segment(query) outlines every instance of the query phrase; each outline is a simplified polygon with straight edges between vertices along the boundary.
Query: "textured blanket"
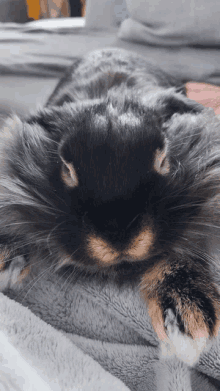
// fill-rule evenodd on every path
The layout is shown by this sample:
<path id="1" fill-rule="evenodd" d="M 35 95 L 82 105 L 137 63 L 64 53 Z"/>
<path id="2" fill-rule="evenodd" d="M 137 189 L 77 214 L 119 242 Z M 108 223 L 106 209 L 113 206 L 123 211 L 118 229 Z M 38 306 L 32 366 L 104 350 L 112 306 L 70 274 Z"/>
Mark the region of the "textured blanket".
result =
<path id="1" fill-rule="evenodd" d="M 101 285 L 95 280 L 89 281 L 85 278 L 78 277 L 70 282 L 69 277 L 52 275 L 48 269 L 47 273 L 37 278 L 33 283 L 29 284 L 18 294 L 14 291 L 7 291 L 8 297 L 1 295 L 0 302 L 0 342 L 1 346 L 0 365 L 1 381 L 6 383 L 5 389 L 17 390 L 9 384 L 18 384 L 21 390 L 109 390 L 124 390 L 128 389 L 136 391 L 215 391 L 220 389 L 220 337 L 214 341 L 211 350 L 203 355 L 199 363 L 191 369 L 174 357 L 165 360 L 160 357 L 159 345 L 155 334 L 152 328 L 145 303 L 141 299 L 137 288 L 119 288 L 109 281 Z"/>
<path id="2" fill-rule="evenodd" d="M 31 311 L 0 293 L 0 391 L 76 391 L 80 390 L 91 391 L 125 391 L 129 389 L 119 380 L 106 371 L 96 362 L 81 350 L 61 333 L 35 316 Z"/>

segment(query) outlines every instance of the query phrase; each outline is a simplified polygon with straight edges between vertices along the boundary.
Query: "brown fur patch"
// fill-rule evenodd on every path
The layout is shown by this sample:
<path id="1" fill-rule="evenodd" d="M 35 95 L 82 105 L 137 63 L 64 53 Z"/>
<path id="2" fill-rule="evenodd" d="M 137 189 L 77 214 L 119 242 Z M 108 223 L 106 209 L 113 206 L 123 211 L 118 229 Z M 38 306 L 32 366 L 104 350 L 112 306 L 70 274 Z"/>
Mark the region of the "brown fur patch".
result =
<path id="1" fill-rule="evenodd" d="M 159 339 L 163 340 L 167 338 L 164 326 L 164 322 L 158 294 L 159 285 L 163 282 L 167 274 L 172 273 L 169 264 L 167 264 L 164 260 L 157 265 L 153 266 L 143 277 L 141 283 L 141 290 L 142 294 L 148 305 L 149 314 L 151 318 L 153 327 L 159 338 Z M 185 328 L 187 333 L 191 335 L 193 339 L 203 337 L 208 338 L 209 334 L 208 329 L 205 323 L 204 318 L 202 313 L 194 303 L 187 303 L 187 300 L 183 303 L 177 292 L 174 291 L 170 293 L 176 303 L 176 307 L 181 315 L 182 320 L 184 323 Z"/>
<path id="2" fill-rule="evenodd" d="M 152 298 L 152 296 L 156 296 L 158 288 L 158 285 L 162 283 L 166 275 L 171 273 L 171 270 L 170 265 L 163 260 L 156 265 L 152 266 L 152 268 L 145 272 L 145 273 L 142 278 L 141 285 L 141 290 L 143 294 L 145 299 Z"/>
<path id="3" fill-rule="evenodd" d="M 220 319 L 218 315 L 218 320 L 217 320 L 214 328 L 213 335 L 215 337 L 217 337 L 220 331 Z"/>
<path id="4" fill-rule="evenodd" d="M 158 297 L 158 292 L 159 284 L 162 283 L 166 275 L 167 274 L 171 273 L 170 266 L 164 260 L 159 263 L 146 272 L 142 278 L 140 287 L 142 296 L 148 305 L 148 311 L 152 321 L 152 325 L 159 339 L 163 341 L 163 340 L 167 339 L 166 331 L 165 330 L 163 316 L 159 298 Z"/>
<path id="5" fill-rule="evenodd" d="M 18 279 L 18 283 L 20 283 L 30 274 L 30 270 L 31 270 L 30 266 L 28 266 L 24 268 L 19 275 Z"/>
<path id="6" fill-rule="evenodd" d="M 209 336 L 209 332 L 207 327 L 205 323 L 204 317 L 202 313 L 194 303 L 187 303 L 187 300 L 182 306 L 182 302 L 180 297 L 178 301 L 176 297 L 177 303 L 177 307 L 181 314 L 181 318 L 184 323 L 185 331 L 191 335 L 193 339 L 197 338 L 201 338 L 203 337 L 208 338 Z"/>
<path id="7" fill-rule="evenodd" d="M 153 299 L 148 301 L 148 312 L 151 319 L 152 325 L 158 337 L 161 341 L 163 341 L 167 339 L 166 331 L 165 330 L 163 316 L 159 301 L 157 299 Z"/>
<path id="8" fill-rule="evenodd" d="M 148 253 L 154 242 L 154 235 L 153 231 L 149 228 L 146 228 L 133 239 L 132 242 L 127 251 L 126 254 L 133 258 L 135 260 L 139 260 L 146 256 Z"/>
<path id="9" fill-rule="evenodd" d="M 151 318 L 153 327 L 159 338 L 159 339 L 163 340 L 167 338 L 165 329 L 163 324 L 164 322 L 158 292 L 160 286 L 168 274 L 172 273 L 170 266 L 164 260 L 158 264 L 154 266 L 147 272 L 143 276 L 140 287 L 143 298 L 147 302 L 149 314 Z M 179 313 L 184 324 L 185 330 L 193 339 L 208 338 L 209 336 L 209 329 L 206 324 L 204 316 L 196 304 L 186 299 L 182 300 L 181 295 L 179 296 L 178 292 L 174 291 L 170 291 L 169 293 L 172 297 L 175 303 L 176 308 Z M 212 297 L 210 297 L 214 306 L 217 318 L 220 318 L 220 305 L 218 301 Z M 214 329 L 214 336 L 218 335 L 220 324 L 220 319 L 218 319 Z"/>
<path id="10" fill-rule="evenodd" d="M 95 237 L 94 235 L 90 235 L 88 239 L 88 250 L 95 259 L 99 262 L 106 265 L 111 265 L 116 263 L 119 256 L 119 253 L 112 248 L 106 241 L 100 238 Z"/>
<path id="11" fill-rule="evenodd" d="M 75 170 L 72 164 L 73 163 L 68 163 L 63 160 L 65 159 L 62 159 L 62 160 L 64 164 L 61 171 L 61 177 L 64 183 L 70 188 L 74 188 L 74 187 L 78 186 L 78 178 Z"/>
<path id="12" fill-rule="evenodd" d="M 0 255 L 0 272 L 3 271 L 4 271 L 5 266 L 5 262 L 6 262 L 10 254 L 9 253 L 7 250 L 5 250 L 1 252 Z"/>
<path id="13" fill-rule="evenodd" d="M 1 253 L 0 258 L 0 272 L 4 270 L 5 263 L 4 262 L 4 258 Z"/>
<path id="14" fill-rule="evenodd" d="M 65 266 L 72 265 L 73 263 L 72 259 L 69 255 L 64 252 L 62 252 L 59 259 L 58 263 L 56 267 L 56 271 L 62 267 Z"/>
<path id="15" fill-rule="evenodd" d="M 218 334 L 220 329 L 220 302 L 218 300 L 214 299 L 213 302 L 213 304 L 215 312 L 217 319 L 216 323 L 214 327 L 213 334 L 216 338 Z"/>
<path id="16" fill-rule="evenodd" d="M 159 174 L 164 175 L 168 174 L 170 170 L 170 167 L 168 159 L 166 156 L 167 152 L 167 146 L 166 144 L 163 150 L 157 149 L 155 153 L 154 162 L 153 166 L 155 171 L 157 171 Z"/>
<path id="17" fill-rule="evenodd" d="M 184 300 L 184 303 L 176 292 L 173 296 L 175 299 L 177 308 L 181 314 L 182 321 L 184 322 L 184 326 L 187 333 L 191 335 L 193 339 L 204 338 L 202 337 L 209 338 L 209 328 L 206 323 L 204 316 L 201 310 L 197 307 L 195 303 L 188 302 Z M 215 313 L 218 319 L 214 327 L 213 334 L 215 336 L 219 335 L 218 334 L 220 323 L 220 305 L 218 301 L 210 294 L 208 296 L 212 303 L 214 307 Z"/>

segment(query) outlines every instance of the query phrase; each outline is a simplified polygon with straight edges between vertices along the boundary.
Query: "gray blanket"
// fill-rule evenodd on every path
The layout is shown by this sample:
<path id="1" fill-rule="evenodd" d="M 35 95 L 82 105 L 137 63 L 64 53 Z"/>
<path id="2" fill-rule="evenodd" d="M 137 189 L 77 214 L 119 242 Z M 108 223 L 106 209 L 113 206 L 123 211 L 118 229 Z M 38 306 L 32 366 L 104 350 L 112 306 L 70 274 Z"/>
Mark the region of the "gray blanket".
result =
<path id="1" fill-rule="evenodd" d="M 75 344 L 79 348 L 95 360 L 107 371 L 123 382 L 130 390 L 139 391 L 215 391 L 220 389 L 220 336 L 213 343 L 211 350 L 203 355 L 198 365 L 191 369 L 174 357 L 165 360 L 160 358 L 160 351 L 158 341 L 151 324 L 145 304 L 140 297 L 138 288 L 119 288 L 111 282 L 100 284 L 94 279 L 90 281 L 83 277 L 70 281 L 69 277 L 54 275 L 48 271 L 36 279 L 33 283 L 29 284 L 18 294 L 14 291 L 10 291 L 6 294 L 28 308 L 40 318 L 58 330 Z M 47 341 L 50 345 L 50 333 Z"/>
<path id="2" fill-rule="evenodd" d="M 87 391 L 128 391 L 128 388 L 118 379 L 102 368 L 99 364 L 80 349 L 61 332 L 56 330 L 36 316 L 28 309 L 0 293 L 0 387 L 1 391 L 76 391 L 80 390 Z"/>
<path id="3" fill-rule="evenodd" d="M 179 47 L 163 46 L 154 46 L 148 43 L 127 41 L 120 39 L 122 32 L 112 27 L 105 30 L 99 30 L 84 28 L 57 28 L 51 29 L 39 28 L 31 22 L 24 25 L 0 23 L 0 75 L 13 75 L 13 77 L 19 75 L 25 77 L 29 76 L 49 78 L 53 77 L 57 78 L 61 76 L 68 65 L 70 65 L 75 57 L 83 55 L 90 51 L 110 46 L 121 48 L 133 51 L 146 57 L 147 59 L 160 65 L 165 71 L 174 75 L 182 81 L 197 81 L 211 83 L 220 85 L 220 51 L 218 47 L 211 46 L 202 48 L 198 46 L 192 47 L 183 46 Z"/>

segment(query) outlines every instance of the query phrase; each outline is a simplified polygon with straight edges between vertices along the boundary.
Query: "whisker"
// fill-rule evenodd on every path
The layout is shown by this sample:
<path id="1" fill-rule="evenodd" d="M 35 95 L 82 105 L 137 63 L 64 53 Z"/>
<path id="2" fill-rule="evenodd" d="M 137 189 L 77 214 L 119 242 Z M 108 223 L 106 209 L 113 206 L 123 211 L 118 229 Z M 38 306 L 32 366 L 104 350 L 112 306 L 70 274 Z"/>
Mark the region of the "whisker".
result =
<path id="1" fill-rule="evenodd" d="M 62 223 L 57 224 L 49 233 L 46 240 L 48 249 L 51 256 L 52 254 L 52 253 L 49 243 L 49 241 L 53 232 L 55 232 L 55 231 L 58 227 L 64 223 L 65 222 L 60 222 Z"/>
<path id="2" fill-rule="evenodd" d="M 220 226 L 215 226 L 217 225 L 204 223 L 197 221 L 191 221 L 190 224 L 193 224 L 199 226 L 197 225 L 202 226 L 212 228 L 220 229 Z"/>
<path id="3" fill-rule="evenodd" d="M 30 225 L 28 224 L 32 225 L 36 224 L 36 222 L 32 222 L 26 221 L 28 222 L 17 222 L 16 224 L 16 222 L 8 224 L 4 224 L 4 229 L 6 227 L 10 227 L 14 226 L 18 225 L 20 225 L 18 226 L 27 224 Z"/>
<path id="4" fill-rule="evenodd" d="M 31 290 L 42 277 L 47 274 L 48 271 L 53 269 L 54 265 L 53 264 L 51 265 L 45 269 L 44 268 L 43 272 L 34 279 L 27 284 L 19 293 L 20 294 L 24 292 L 29 285 L 31 285 L 31 286 L 28 290 L 25 295 L 22 299 L 21 304 L 25 302 L 24 301 L 27 296 Z M 47 258 L 46 256 L 45 261 Z"/>
<path id="5" fill-rule="evenodd" d="M 187 233 L 190 234 L 196 234 L 194 235 L 199 236 L 207 238 L 207 233 L 199 231 L 195 231 L 190 229 L 191 230 L 187 230 Z M 216 235 L 216 237 L 220 237 L 220 236 Z"/>
<path id="6" fill-rule="evenodd" d="M 185 210 L 192 207 L 196 207 L 201 205 L 201 202 L 196 202 L 198 203 L 192 203 L 182 204 L 178 206 L 170 207 L 168 209 L 169 211 L 174 210 L 181 210 L 181 209 Z"/>
<path id="7" fill-rule="evenodd" d="M 77 275 L 77 279 L 78 281 L 81 277 L 86 275 L 86 271 L 82 269 L 78 268 L 73 268 L 69 276 L 66 280 L 65 283 L 62 287 L 63 290 L 65 286 L 65 290 L 66 292 L 71 283 L 72 277 L 75 275 Z M 82 260 L 86 257 L 84 257 L 80 260 Z"/>
<path id="8" fill-rule="evenodd" d="M 215 258 L 211 256 L 211 255 L 206 252 L 205 253 L 203 248 L 202 251 L 199 247 L 194 244 L 193 245 L 191 251 L 195 253 L 197 256 L 198 254 L 200 258 L 206 261 L 211 262 L 209 261 L 216 263 L 216 262 Z"/>
<path id="9" fill-rule="evenodd" d="M 57 295 L 58 297 L 61 291 L 62 293 L 62 291 L 67 283 L 69 279 L 70 281 L 72 277 L 75 273 L 76 275 L 76 271 L 73 267 L 73 269 L 70 273 L 70 275 L 66 278 L 64 282 L 60 287 L 59 292 L 58 290 Z M 61 280 L 60 278 L 59 283 L 65 276 L 65 275 L 69 273 L 69 269 L 67 269 L 63 275 L 62 273 Z"/>

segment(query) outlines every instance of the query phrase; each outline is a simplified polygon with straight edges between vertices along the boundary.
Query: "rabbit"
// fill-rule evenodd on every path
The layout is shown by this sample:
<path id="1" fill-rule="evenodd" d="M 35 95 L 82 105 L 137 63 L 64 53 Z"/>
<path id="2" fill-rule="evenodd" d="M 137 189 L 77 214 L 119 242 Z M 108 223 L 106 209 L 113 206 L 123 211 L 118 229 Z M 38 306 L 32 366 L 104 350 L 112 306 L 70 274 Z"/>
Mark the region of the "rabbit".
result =
<path id="1" fill-rule="evenodd" d="M 38 258 L 41 269 L 51 265 L 57 273 L 63 268 L 71 267 L 83 272 L 90 277 L 94 275 L 115 280 L 119 284 L 137 284 L 161 346 L 161 357 L 166 358 L 175 355 L 189 365 L 195 365 L 218 333 L 220 304 L 219 297 L 219 257 L 213 253 L 212 238 L 218 238 L 220 210 L 219 206 L 220 182 L 220 123 L 212 111 L 187 98 L 184 85 L 144 58 L 128 51 L 112 48 L 107 48 L 90 53 L 74 62 L 60 81 L 44 107 L 22 120 L 17 116 L 8 117 L 1 127 L 0 138 L 0 241 L 1 249 L 0 272 L 0 290 L 18 289 L 31 274 Z"/>

